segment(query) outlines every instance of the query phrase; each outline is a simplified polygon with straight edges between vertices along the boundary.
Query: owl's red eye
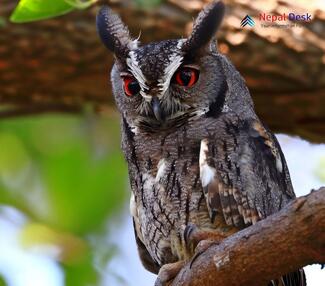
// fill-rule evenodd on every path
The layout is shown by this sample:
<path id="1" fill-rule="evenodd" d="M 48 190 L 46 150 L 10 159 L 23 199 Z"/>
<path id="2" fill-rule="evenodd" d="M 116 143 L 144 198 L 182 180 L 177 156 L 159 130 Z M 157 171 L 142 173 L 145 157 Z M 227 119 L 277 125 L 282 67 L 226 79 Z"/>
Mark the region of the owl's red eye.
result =
<path id="1" fill-rule="evenodd" d="M 199 72 L 197 69 L 186 67 L 179 69 L 174 76 L 174 81 L 178 84 L 182 86 L 189 87 L 193 86 L 197 81 L 199 76 Z"/>
<path id="2" fill-rule="evenodd" d="M 124 76 L 123 79 L 124 87 L 124 91 L 126 95 L 130 97 L 131 96 L 138 94 L 140 90 L 140 86 L 138 82 L 134 77 L 130 76 Z"/>

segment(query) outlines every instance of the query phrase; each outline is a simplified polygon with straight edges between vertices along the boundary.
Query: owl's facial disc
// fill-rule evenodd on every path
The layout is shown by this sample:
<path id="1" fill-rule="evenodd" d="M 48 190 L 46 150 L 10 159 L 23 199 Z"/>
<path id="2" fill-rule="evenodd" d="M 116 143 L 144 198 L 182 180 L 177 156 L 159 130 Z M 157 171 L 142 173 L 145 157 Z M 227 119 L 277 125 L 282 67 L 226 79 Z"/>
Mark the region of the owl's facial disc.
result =
<path id="1" fill-rule="evenodd" d="M 134 107 L 140 122 L 145 121 L 147 125 L 162 125 L 160 126 L 172 125 L 170 121 L 184 117 L 190 116 L 189 111 L 194 109 L 187 102 L 192 95 L 191 91 L 199 80 L 200 70 L 199 66 L 194 64 L 183 64 L 184 57 L 181 52 L 180 47 L 184 40 L 176 40 L 174 41 L 165 41 L 154 44 L 154 48 L 145 46 L 131 52 L 126 62 L 128 71 L 120 74 L 123 81 L 123 87 L 126 97 L 128 97 L 130 102 L 134 102 Z M 165 50 L 167 47 L 174 51 L 167 58 L 159 60 L 160 50 Z M 151 65 L 146 64 L 150 61 Z"/>
<path id="2" fill-rule="evenodd" d="M 173 108 L 175 98 L 170 98 L 163 93 L 167 91 L 163 90 L 162 93 L 156 95 L 152 97 L 151 101 L 151 105 L 152 109 L 154 115 L 157 120 L 163 123 L 167 119 L 174 116 L 177 112 L 181 116 L 184 110 L 186 109 L 182 108 L 180 99 L 177 99 L 178 104 Z M 176 85 L 185 89 L 194 86 L 198 79 L 199 75 L 199 70 L 191 67 L 185 66 L 180 66 L 169 81 L 169 85 Z"/>
<path id="3" fill-rule="evenodd" d="M 183 115 L 188 108 L 184 101 L 184 97 L 190 97 L 189 90 L 193 88 L 198 80 L 200 72 L 198 66 L 183 64 L 184 58 L 181 48 L 185 40 L 169 40 L 138 47 L 137 49 L 130 51 L 124 65 L 120 65 L 120 73 L 123 83 L 124 94 L 128 98 L 127 101 L 137 114 L 138 121 L 146 121 L 146 125 L 164 125 L 169 124 L 170 119 Z M 167 58 L 163 52 L 167 53 Z"/>

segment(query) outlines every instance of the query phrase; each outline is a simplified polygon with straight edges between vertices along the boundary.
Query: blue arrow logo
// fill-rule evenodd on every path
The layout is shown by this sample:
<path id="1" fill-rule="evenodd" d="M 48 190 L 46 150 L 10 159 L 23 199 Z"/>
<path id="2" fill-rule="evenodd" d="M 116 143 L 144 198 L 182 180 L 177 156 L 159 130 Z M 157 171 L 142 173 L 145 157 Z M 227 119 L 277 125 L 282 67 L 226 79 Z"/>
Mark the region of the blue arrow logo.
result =
<path id="1" fill-rule="evenodd" d="M 248 15 L 247 15 L 242 19 L 241 23 L 241 27 L 246 27 L 244 26 L 249 25 L 251 27 L 253 27 L 255 24 L 254 20 Z"/>

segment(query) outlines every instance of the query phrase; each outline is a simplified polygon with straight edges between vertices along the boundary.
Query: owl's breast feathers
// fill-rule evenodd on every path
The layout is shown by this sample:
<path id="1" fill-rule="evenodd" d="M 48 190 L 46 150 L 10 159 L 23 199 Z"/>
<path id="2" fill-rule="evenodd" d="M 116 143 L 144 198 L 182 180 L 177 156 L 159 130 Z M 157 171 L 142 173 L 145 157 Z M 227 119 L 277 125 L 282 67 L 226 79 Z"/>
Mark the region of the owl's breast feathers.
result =
<path id="1" fill-rule="evenodd" d="M 257 119 L 242 121 L 233 115 L 225 114 L 217 118 L 206 118 L 204 122 L 194 122 L 190 125 L 184 126 L 172 133 L 163 135 L 134 134 L 124 120 L 122 146 L 128 163 L 131 186 L 134 197 L 131 206 L 139 252 L 146 269 L 156 272 L 161 265 L 186 258 L 183 235 L 184 227 L 191 222 L 203 229 L 208 229 L 228 235 L 277 211 L 294 197 L 288 171 L 283 155 L 276 139 Z"/>

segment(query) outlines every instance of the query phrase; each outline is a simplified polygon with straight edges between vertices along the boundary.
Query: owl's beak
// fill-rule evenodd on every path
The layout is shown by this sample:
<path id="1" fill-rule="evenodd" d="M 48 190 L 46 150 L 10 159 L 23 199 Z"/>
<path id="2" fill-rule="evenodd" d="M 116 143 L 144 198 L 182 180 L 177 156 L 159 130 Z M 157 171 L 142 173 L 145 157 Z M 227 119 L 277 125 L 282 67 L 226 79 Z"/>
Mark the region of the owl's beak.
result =
<path id="1" fill-rule="evenodd" d="M 151 104 L 153 112 L 155 116 L 158 121 L 164 121 L 165 117 L 162 109 L 161 106 L 159 99 L 157 97 L 153 97 L 151 101 Z"/>

